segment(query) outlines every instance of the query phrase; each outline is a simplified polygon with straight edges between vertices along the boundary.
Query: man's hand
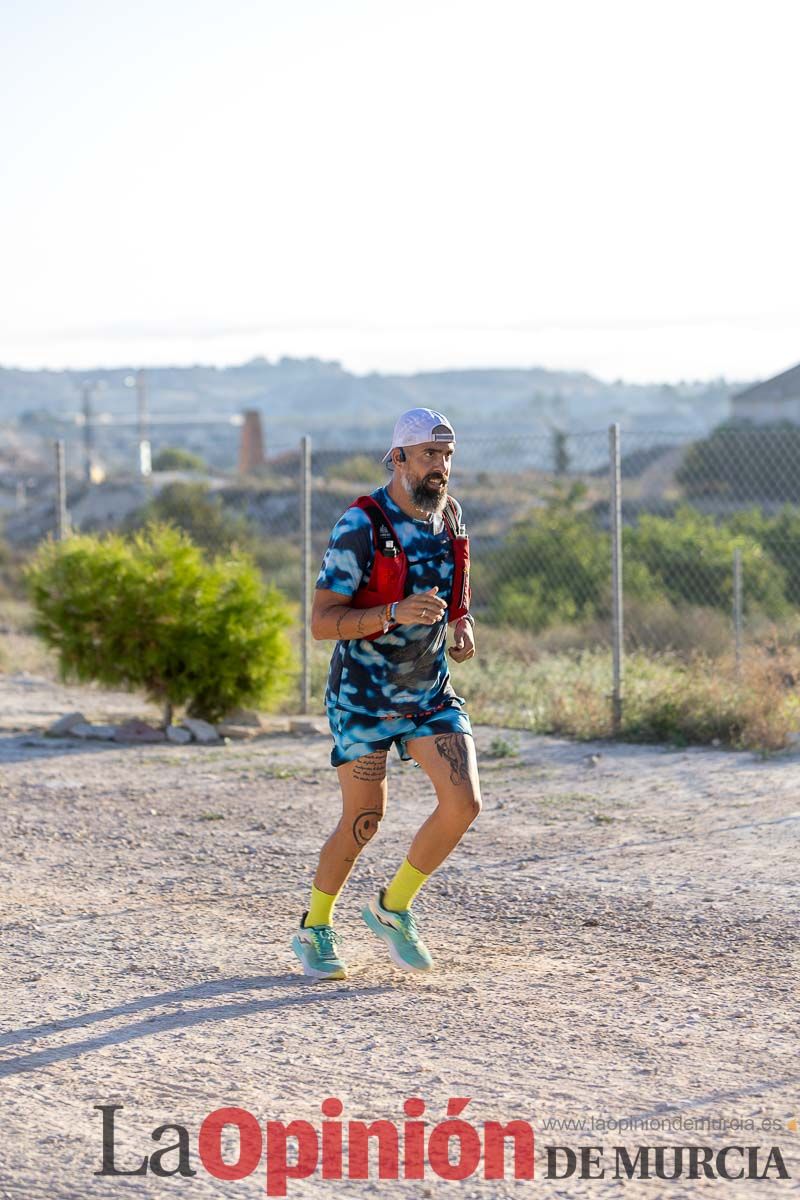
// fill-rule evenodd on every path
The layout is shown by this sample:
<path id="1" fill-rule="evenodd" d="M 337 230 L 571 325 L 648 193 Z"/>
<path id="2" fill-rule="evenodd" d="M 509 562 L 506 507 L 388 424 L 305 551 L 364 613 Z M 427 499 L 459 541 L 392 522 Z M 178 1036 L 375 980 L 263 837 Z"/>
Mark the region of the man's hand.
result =
<path id="1" fill-rule="evenodd" d="M 465 618 L 461 618 L 455 623 L 454 634 L 454 642 L 447 652 L 458 663 L 472 658 L 475 654 L 474 630 L 471 622 Z"/>
<path id="2" fill-rule="evenodd" d="M 437 595 L 439 587 L 434 587 L 423 593 L 416 593 L 409 596 L 398 603 L 395 614 L 396 622 L 401 625 L 410 625 L 415 624 L 432 625 L 437 623 L 445 614 L 447 607 L 446 603 Z"/>

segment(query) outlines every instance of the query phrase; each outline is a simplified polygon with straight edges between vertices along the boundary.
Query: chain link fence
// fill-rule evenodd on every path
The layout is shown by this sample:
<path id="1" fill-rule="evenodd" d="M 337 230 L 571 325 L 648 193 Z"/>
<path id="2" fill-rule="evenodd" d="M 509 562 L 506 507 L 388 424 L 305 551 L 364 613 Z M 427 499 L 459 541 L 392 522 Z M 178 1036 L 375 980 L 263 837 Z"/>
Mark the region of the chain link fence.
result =
<path id="1" fill-rule="evenodd" d="M 567 433 L 556 428 L 545 438 L 507 429 L 458 439 L 450 490 L 461 501 L 471 541 L 473 612 L 483 626 L 534 640 L 539 652 L 605 648 L 615 653 L 614 696 L 621 699 L 623 651 L 634 650 L 720 657 L 775 638 L 800 639 L 800 426 L 780 429 L 721 428 L 702 441 L 688 441 L 678 433 Z M 303 438 L 301 444 L 272 445 L 266 465 L 250 478 L 171 476 L 140 483 L 126 515 L 114 501 L 114 483 L 55 485 L 40 535 L 67 521 L 77 529 L 132 528 L 144 511 L 176 520 L 210 551 L 237 544 L 254 553 L 265 576 L 283 591 L 295 609 L 299 662 L 299 700 L 304 711 L 320 690 L 325 665 L 309 644 L 308 621 L 313 584 L 332 526 L 356 496 L 373 491 L 391 478 L 381 462 L 386 446 L 327 447 Z M 618 505 L 613 488 L 619 478 Z M 21 529 L 24 513 L 14 517 Z"/>

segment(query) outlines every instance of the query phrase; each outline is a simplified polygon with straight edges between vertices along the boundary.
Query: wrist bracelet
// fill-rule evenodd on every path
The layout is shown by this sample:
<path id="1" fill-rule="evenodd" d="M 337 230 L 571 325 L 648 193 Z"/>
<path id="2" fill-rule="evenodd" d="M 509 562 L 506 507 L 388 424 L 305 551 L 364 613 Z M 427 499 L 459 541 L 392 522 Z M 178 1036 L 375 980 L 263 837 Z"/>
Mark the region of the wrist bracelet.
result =
<path id="1" fill-rule="evenodd" d="M 393 602 L 390 607 L 390 620 L 392 623 L 396 623 L 396 612 L 399 602 Z"/>

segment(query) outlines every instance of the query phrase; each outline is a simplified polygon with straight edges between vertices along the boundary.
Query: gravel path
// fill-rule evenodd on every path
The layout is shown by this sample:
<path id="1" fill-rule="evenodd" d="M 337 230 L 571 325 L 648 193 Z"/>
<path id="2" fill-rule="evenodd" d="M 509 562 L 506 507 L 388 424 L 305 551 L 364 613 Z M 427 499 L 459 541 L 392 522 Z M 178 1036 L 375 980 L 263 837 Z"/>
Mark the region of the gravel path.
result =
<path id="1" fill-rule="evenodd" d="M 417 769 L 391 763 L 389 810 L 379 837 L 365 850 L 337 911 L 353 974 L 341 984 L 315 984 L 300 977 L 288 943 L 307 893 L 319 847 L 337 818 L 338 792 L 326 737 L 291 737 L 282 721 L 258 740 L 215 748 L 94 746 L 39 736 L 55 717 L 78 708 L 95 720 L 149 712 L 135 697 L 61 687 L 34 677 L 0 677 L 0 772 L 3 816 L 0 1059 L 0 1197 L 18 1199 L 176 1195 L 249 1197 L 265 1194 L 263 1165 L 245 1181 L 219 1182 L 197 1160 L 197 1131 L 206 1114 L 226 1104 L 246 1108 L 260 1121 L 306 1119 L 320 1129 L 320 1101 L 331 1095 L 343 1100 L 343 1120 L 386 1118 L 401 1126 L 406 1097 L 423 1097 L 432 1126 L 443 1119 L 449 1097 L 470 1097 L 467 1121 L 526 1119 L 537 1129 L 537 1182 L 465 1180 L 463 1197 L 615 1195 L 612 1147 L 655 1143 L 780 1146 L 791 1181 L 736 1183 L 736 1196 L 792 1193 L 800 1176 L 800 1135 L 785 1126 L 800 1114 L 797 1016 L 800 769 L 796 756 L 763 762 L 745 753 L 581 744 L 517 734 L 518 754 L 491 759 L 492 728 L 477 730 L 485 810 L 455 853 L 424 889 L 415 907 L 437 965 L 431 977 L 408 977 L 395 969 L 359 919 L 359 907 L 393 869 L 431 802 L 427 782 Z M 117 1164 L 129 1169 L 158 1147 L 150 1131 L 168 1121 L 188 1127 L 194 1178 L 98 1177 L 102 1146 L 100 1104 L 118 1104 Z M 552 1119 L 635 1118 L 723 1118 L 756 1123 L 747 1133 L 546 1131 Z M 425 1182 L 289 1182 L 289 1196 L 437 1196 L 450 1186 L 428 1170 Z M 545 1179 L 547 1144 L 605 1146 L 606 1179 Z M 626 1184 L 649 1198 L 689 1194 L 705 1184 L 685 1180 Z"/>

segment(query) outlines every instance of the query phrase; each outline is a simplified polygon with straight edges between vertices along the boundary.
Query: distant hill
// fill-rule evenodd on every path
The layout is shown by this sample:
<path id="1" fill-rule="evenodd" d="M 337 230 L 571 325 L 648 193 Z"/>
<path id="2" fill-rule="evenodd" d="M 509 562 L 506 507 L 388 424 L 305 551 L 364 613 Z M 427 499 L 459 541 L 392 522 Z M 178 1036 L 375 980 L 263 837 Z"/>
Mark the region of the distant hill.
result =
<path id="1" fill-rule="evenodd" d="M 283 358 L 275 362 L 260 358 L 227 369 L 207 366 L 152 368 L 146 373 L 153 448 L 178 444 L 204 456 L 213 466 L 226 467 L 234 464 L 239 430 L 223 421 L 247 408 L 259 408 L 262 414 L 268 451 L 292 446 L 303 432 L 311 434 L 318 446 L 383 446 L 398 412 L 418 404 L 443 410 L 454 423 L 459 437 L 517 439 L 528 436 L 550 437 L 555 428 L 570 434 L 604 430 L 611 421 L 619 421 L 629 433 L 655 435 L 659 430 L 685 435 L 687 439 L 704 435 L 730 415 L 730 395 L 742 385 L 719 381 L 673 385 L 606 383 L 582 372 L 553 371 L 542 368 L 438 371 L 406 375 L 353 375 L 331 360 Z M 135 368 L 85 371 L 28 371 L 0 367 L 0 421 L 15 426 L 21 433 L 48 439 L 57 435 L 76 441 L 82 434 L 76 419 L 81 407 L 80 388 L 84 380 L 98 386 L 93 399 L 95 413 L 109 422 L 94 434 L 98 452 L 110 465 L 129 460 L 136 413 L 136 393 L 130 385 Z M 200 423 L 219 418 L 220 424 Z"/>

